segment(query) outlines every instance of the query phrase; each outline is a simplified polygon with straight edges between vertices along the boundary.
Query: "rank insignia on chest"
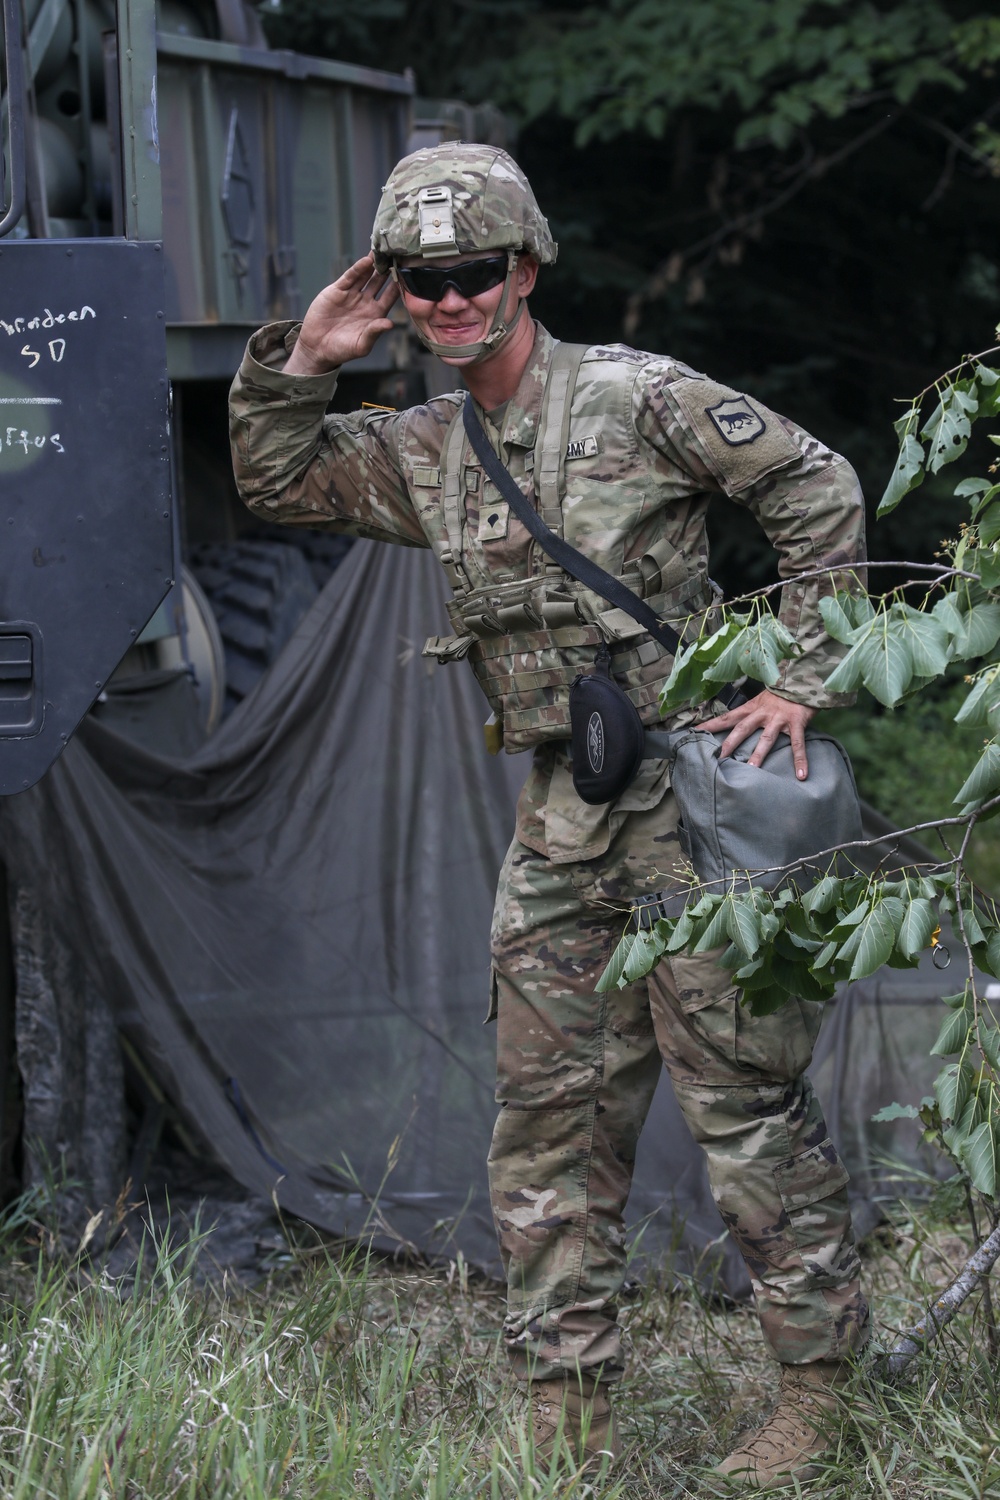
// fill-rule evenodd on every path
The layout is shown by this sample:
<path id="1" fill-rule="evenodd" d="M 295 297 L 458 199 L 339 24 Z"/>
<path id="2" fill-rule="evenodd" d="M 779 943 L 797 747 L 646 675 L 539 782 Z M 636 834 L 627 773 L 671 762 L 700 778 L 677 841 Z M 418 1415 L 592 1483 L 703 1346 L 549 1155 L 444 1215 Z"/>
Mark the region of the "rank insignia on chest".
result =
<path id="1" fill-rule="evenodd" d="M 597 456 L 599 449 L 597 436 L 589 435 L 581 438 L 570 440 L 567 445 L 566 454 L 566 459 L 574 459 Z"/>
<path id="2" fill-rule="evenodd" d="M 477 535 L 480 543 L 504 538 L 508 535 L 509 521 L 509 506 L 507 502 L 497 500 L 481 508 Z"/>
<path id="3" fill-rule="evenodd" d="M 765 431 L 765 422 L 744 397 L 726 399 L 705 410 L 727 445 L 736 446 L 751 443 Z"/>

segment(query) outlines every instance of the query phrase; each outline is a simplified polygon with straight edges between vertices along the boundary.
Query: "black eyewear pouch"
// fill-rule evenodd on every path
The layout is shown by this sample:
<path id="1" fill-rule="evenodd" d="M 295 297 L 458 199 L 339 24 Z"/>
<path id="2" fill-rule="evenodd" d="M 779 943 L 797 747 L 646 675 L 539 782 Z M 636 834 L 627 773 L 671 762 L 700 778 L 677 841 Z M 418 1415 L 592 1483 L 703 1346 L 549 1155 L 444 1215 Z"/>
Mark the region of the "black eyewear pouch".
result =
<path id="1" fill-rule="evenodd" d="M 634 780 L 643 759 L 645 744 L 643 725 L 637 709 L 617 682 L 611 677 L 607 654 L 598 657 L 595 673 L 578 676 L 571 686 L 569 700 L 571 727 L 571 758 L 574 787 L 581 800 L 591 805 L 602 805 L 616 800 Z"/>

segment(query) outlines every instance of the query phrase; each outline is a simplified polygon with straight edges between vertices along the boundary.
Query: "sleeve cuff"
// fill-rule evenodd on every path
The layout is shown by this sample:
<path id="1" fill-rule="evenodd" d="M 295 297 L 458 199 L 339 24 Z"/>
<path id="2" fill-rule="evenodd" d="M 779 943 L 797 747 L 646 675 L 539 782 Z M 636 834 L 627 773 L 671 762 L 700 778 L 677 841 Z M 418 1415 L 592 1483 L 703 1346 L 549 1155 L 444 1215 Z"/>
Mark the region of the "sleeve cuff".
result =
<path id="1" fill-rule="evenodd" d="M 325 406 L 333 396 L 339 375 L 339 369 L 315 376 L 285 374 L 283 367 L 295 343 L 301 324 L 297 322 L 285 321 L 266 325 L 250 338 L 241 367 L 241 377 L 244 383 L 289 401 L 314 402 Z"/>

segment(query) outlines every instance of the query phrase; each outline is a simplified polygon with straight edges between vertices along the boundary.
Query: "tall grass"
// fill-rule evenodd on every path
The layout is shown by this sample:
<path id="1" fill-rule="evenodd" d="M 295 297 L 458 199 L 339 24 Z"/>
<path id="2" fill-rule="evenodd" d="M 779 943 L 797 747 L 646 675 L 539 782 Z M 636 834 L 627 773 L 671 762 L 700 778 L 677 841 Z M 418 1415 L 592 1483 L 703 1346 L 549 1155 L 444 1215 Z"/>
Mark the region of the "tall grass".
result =
<path id="1" fill-rule="evenodd" d="M 679 1292 L 650 1278 L 625 1310 L 632 1364 L 617 1398 L 630 1455 L 613 1478 L 533 1471 L 520 1399 L 508 1383 L 498 1337 L 504 1306 L 498 1289 L 469 1275 L 462 1263 L 440 1270 L 386 1265 L 358 1250 L 291 1251 L 288 1263 L 253 1290 L 199 1281 L 193 1244 L 177 1249 L 148 1237 L 137 1275 L 117 1284 L 84 1261 L 69 1266 L 55 1257 L 46 1238 L 14 1224 L 0 1241 L 0 1496 L 119 1500 L 276 1500 L 287 1495 L 318 1500 L 445 1500 L 454 1497 L 636 1500 L 719 1493 L 706 1470 L 766 1409 L 774 1383 L 752 1312 L 705 1301 L 693 1287 Z M 859 1376 L 836 1452 L 809 1495 L 891 1497 L 895 1500 L 979 1500 L 1000 1494 L 1000 1376 L 975 1312 L 956 1321 L 940 1349 L 920 1360 L 909 1382 L 892 1390 Z M 892 1329 L 908 1321 L 967 1253 L 960 1232 L 903 1219 L 869 1248 L 867 1260 L 881 1322 Z"/>

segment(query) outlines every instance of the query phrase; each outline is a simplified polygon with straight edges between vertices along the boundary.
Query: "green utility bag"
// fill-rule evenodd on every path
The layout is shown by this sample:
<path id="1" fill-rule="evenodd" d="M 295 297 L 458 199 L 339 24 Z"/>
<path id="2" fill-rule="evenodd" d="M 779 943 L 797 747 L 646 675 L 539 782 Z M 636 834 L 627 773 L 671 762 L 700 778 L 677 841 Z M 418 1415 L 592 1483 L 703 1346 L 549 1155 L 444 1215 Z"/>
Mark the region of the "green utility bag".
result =
<path id="1" fill-rule="evenodd" d="M 681 843 L 700 880 L 719 889 L 741 875 L 750 875 L 738 883 L 768 889 L 778 886 L 793 871 L 807 871 L 812 877 L 833 860 L 823 852 L 862 839 L 860 802 L 849 757 L 836 738 L 807 729 L 808 777 L 803 781 L 796 778 L 790 739 L 781 734 L 759 769 L 748 764 L 761 732 L 752 733 L 726 760 L 718 756 L 726 734 L 687 729 L 674 732 L 646 731 L 646 755 L 656 750 L 669 761 L 672 788 L 679 808 Z"/>

